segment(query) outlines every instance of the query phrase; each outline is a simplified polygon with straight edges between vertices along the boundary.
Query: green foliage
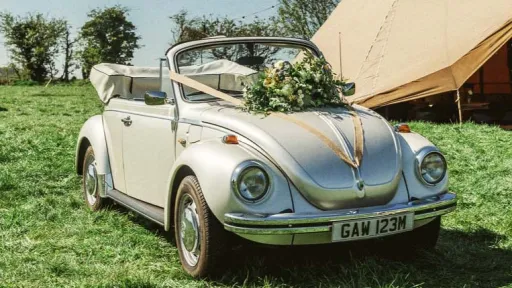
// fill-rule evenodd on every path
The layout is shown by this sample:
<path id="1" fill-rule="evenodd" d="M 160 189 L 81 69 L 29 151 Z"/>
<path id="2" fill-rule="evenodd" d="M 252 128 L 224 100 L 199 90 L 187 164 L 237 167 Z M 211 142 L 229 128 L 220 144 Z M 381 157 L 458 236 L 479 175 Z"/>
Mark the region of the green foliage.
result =
<path id="1" fill-rule="evenodd" d="M 16 80 L 11 84 L 14 86 L 35 86 L 40 84 L 41 83 L 31 80 Z"/>
<path id="2" fill-rule="evenodd" d="M 139 45 L 140 36 L 136 34 L 136 28 L 132 22 L 128 20 L 129 10 L 122 6 L 117 5 L 112 7 L 101 9 L 93 9 L 87 14 L 89 19 L 81 28 L 80 34 L 81 40 L 80 62 L 82 69 L 83 79 L 88 78 L 90 71 L 94 65 L 104 62 L 129 65 L 134 55 L 134 51 L 142 46 Z"/>
<path id="3" fill-rule="evenodd" d="M 0 13 L 0 31 L 4 36 L 6 40 L 5 44 L 8 48 L 11 59 L 14 63 L 21 71 L 20 76 L 24 78 L 26 77 L 34 81 L 43 82 L 48 75 L 52 77 L 58 72 L 55 68 L 55 59 L 59 52 L 59 42 L 65 30 L 66 22 L 61 19 L 47 19 L 40 13 L 34 14 L 30 14 L 25 17 L 16 17 L 9 13 Z"/>
<path id="4" fill-rule="evenodd" d="M 293 65 L 286 61 L 279 61 L 275 64 L 273 69 L 267 69 L 259 78 L 253 86 L 246 88 L 244 95 L 244 104 L 246 110 L 256 112 L 265 112 L 276 111 L 285 112 L 300 111 L 310 107 L 319 107 L 327 105 L 338 105 L 343 104 L 340 93 L 343 82 L 337 79 L 326 59 L 322 57 L 315 57 L 310 52 L 306 52 L 304 58 Z"/>
<path id="5" fill-rule="evenodd" d="M 324 23 L 341 0 L 279 0 L 279 4 L 278 17 L 274 19 L 283 36 L 294 37 L 306 39 L 311 39 L 316 32 Z"/>
<path id="6" fill-rule="evenodd" d="M 174 25 L 173 31 L 174 43 L 201 39 L 207 37 L 222 35 L 230 37 L 245 36 L 267 36 L 294 37 L 306 39 L 310 39 L 323 24 L 340 2 L 340 0 L 278 0 L 279 7 L 277 16 L 266 19 L 255 18 L 252 22 L 245 22 L 234 20 L 228 17 L 222 18 L 210 16 L 198 17 L 188 17 L 187 11 L 182 11 L 170 17 Z"/>
<path id="7" fill-rule="evenodd" d="M 183 10 L 178 13 L 170 17 L 173 23 L 172 33 L 174 38 L 174 43 L 194 40 L 198 40 L 203 38 L 217 36 L 235 37 L 254 36 L 277 36 L 277 31 L 273 22 L 256 18 L 252 23 L 245 23 L 241 21 L 237 21 L 226 17 L 222 18 L 212 16 L 199 18 L 200 17 L 189 17 L 187 12 Z"/>

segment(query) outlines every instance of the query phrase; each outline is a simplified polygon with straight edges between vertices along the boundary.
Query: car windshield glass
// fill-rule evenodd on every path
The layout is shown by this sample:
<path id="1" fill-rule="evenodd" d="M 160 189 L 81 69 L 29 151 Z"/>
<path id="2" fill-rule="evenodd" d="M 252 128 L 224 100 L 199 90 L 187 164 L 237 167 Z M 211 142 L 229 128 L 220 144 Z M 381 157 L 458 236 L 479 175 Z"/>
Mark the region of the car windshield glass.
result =
<path id="1" fill-rule="evenodd" d="M 177 57 L 178 72 L 193 79 L 217 90 L 228 94 L 235 97 L 239 97 L 243 96 L 244 87 L 250 86 L 258 79 L 260 72 L 280 61 L 288 61 L 293 63 L 301 58 L 305 51 L 309 51 L 316 54 L 307 47 L 289 43 L 269 43 L 241 42 L 239 43 L 215 44 L 185 51 L 178 54 Z M 214 97 L 189 87 L 183 85 L 184 96 L 187 101 L 207 101 L 217 99 Z"/>

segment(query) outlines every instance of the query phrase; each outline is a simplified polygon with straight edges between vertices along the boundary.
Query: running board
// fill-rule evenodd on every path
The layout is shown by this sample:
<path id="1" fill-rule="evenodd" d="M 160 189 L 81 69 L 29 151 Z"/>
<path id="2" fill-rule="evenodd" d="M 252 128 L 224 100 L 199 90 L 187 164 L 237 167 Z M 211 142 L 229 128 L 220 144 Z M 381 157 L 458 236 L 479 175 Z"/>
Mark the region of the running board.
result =
<path id="1" fill-rule="evenodd" d="M 142 201 L 129 196 L 117 190 L 110 190 L 107 192 L 107 196 L 112 199 L 116 202 L 125 207 L 158 224 L 164 227 L 164 209 Z"/>

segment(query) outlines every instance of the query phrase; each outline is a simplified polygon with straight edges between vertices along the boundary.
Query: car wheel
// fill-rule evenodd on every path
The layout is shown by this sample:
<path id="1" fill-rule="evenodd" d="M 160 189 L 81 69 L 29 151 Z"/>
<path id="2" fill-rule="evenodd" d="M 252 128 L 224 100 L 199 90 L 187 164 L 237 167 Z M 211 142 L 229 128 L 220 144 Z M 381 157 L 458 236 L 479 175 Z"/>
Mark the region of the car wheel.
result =
<path id="1" fill-rule="evenodd" d="M 225 263 L 227 248 L 227 233 L 208 207 L 203 195 L 199 182 L 195 176 L 187 176 L 182 181 L 178 189 L 177 194 L 174 212 L 175 230 L 175 237 L 182 266 L 187 273 L 194 277 L 202 277 L 211 275 L 218 271 L 218 267 L 224 267 Z"/>
<path id="2" fill-rule="evenodd" d="M 108 199 L 100 197 L 99 192 L 98 174 L 97 174 L 95 157 L 93 149 L 90 145 L 86 151 L 84 156 L 83 167 L 83 191 L 85 202 L 88 208 L 94 211 L 100 210 L 105 207 L 108 203 Z"/>

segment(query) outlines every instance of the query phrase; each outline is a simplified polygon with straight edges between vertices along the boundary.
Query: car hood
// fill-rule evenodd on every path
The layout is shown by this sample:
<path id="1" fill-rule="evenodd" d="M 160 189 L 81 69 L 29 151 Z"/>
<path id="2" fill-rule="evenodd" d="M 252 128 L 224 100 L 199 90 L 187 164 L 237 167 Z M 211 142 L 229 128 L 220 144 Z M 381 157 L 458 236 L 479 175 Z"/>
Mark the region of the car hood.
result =
<path id="1" fill-rule="evenodd" d="M 401 173 L 401 151 L 396 134 L 387 122 L 377 113 L 359 106 L 354 107 L 361 119 L 364 132 L 364 156 L 359 169 L 353 169 L 343 161 L 323 142 L 316 136 L 293 122 L 272 115 L 251 114 L 229 106 L 215 106 L 201 113 L 201 121 L 228 129 L 235 132 L 259 147 L 285 172 L 291 182 L 309 202 L 320 209 L 327 210 L 363 207 L 386 204 L 393 198 L 397 190 Z M 317 129 L 347 152 L 350 157 L 354 158 L 354 123 L 346 107 L 318 109 L 312 111 L 289 114 L 293 117 Z"/>

